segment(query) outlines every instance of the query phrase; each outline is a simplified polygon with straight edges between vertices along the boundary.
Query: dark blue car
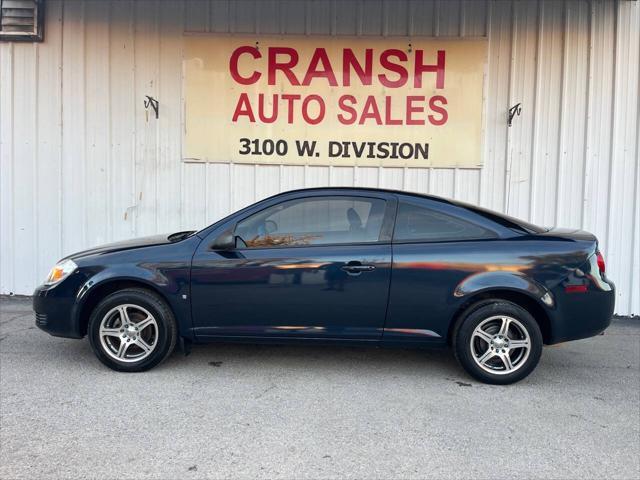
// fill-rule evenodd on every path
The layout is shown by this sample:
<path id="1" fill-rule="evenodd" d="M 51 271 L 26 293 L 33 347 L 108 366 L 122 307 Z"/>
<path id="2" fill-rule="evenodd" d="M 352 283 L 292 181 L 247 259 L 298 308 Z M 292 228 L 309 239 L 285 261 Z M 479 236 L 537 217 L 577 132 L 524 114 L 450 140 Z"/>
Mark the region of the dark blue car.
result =
<path id="1" fill-rule="evenodd" d="M 585 231 L 541 228 L 516 219 L 452 200 L 397 191 L 357 188 L 321 188 L 293 191 L 273 196 L 228 216 L 205 229 L 115 243 L 71 255 L 54 266 L 47 281 L 33 294 L 37 326 L 53 335 L 74 338 L 88 336 L 94 352 L 105 365 L 120 371 L 147 371 L 167 358 L 178 344 L 187 350 L 191 343 L 215 341 L 335 343 L 417 347 L 451 344 L 461 365 L 474 377 L 487 383 L 508 384 L 526 377 L 538 364 L 543 345 L 594 336 L 609 326 L 614 307 L 614 284 L 605 277 L 605 265 L 595 237 Z"/>

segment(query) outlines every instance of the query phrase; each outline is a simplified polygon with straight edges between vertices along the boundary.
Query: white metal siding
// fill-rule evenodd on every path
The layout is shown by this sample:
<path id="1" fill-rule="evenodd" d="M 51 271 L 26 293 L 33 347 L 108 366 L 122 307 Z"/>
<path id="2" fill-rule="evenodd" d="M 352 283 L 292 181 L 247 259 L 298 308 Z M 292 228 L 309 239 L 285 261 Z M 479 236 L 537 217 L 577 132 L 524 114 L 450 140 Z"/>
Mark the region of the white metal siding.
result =
<path id="1" fill-rule="evenodd" d="M 594 232 L 601 241 L 610 274 L 618 285 L 617 314 L 640 314 L 640 203 L 639 130 L 640 2 L 585 1 L 422 1 L 418 0 L 282 1 L 75 1 L 47 0 L 46 42 L 41 44 L 0 44 L 0 228 L 0 293 L 30 294 L 58 258 L 83 248 L 118 239 L 203 226 L 236 209 L 270 194 L 303 186 L 346 185 L 391 187 L 438 194 L 473 202 L 542 224 L 578 227 Z M 184 31 L 382 36 L 405 35 L 489 37 L 489 63 L 485 88 L 486 120 L 483 170 L 191 164 L 181 162 L 181 39 Z M 146 119 L 142 101 L 147 94 L 160 99 L 160 119 Z M 506 109 L 521 101 L 524 108 L 511 129 L 506 127 Z"/>

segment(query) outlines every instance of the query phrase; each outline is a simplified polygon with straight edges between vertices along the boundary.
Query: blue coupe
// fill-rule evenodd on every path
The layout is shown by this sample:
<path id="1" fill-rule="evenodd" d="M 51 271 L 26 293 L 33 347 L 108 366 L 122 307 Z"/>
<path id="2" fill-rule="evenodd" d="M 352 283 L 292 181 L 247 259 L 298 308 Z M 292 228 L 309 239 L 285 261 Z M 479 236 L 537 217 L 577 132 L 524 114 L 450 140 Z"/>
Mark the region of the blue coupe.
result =
<path id="1" fill-rule="evenodd" d="M 450 344 L 461 365 L 476 379 L 493 384 L 509 384 L 526 377 L 537 365 L 544 345 L 597 335 L 609 326 L 614 308 L 614 284 L 605 276 L 605 265 L 595 236 L 582 230 L 544 229 L 501 214 L 451 200 L 399 191 L 358 188 L 318 188 L 286 192 L 260 201 L 203 229 L 120 242 L 69 255 L 53 267 L 46 282 L 36 289 L 33 300 L 37 326 L 53 335 L 74 338 L 87 336 L 98 359 L 112 369 L 130 372 L 148 370 L 165 360 L 178 345 L 187 350 L 192 342 L 220 341 L 332 343 L 424 347 Z"/>

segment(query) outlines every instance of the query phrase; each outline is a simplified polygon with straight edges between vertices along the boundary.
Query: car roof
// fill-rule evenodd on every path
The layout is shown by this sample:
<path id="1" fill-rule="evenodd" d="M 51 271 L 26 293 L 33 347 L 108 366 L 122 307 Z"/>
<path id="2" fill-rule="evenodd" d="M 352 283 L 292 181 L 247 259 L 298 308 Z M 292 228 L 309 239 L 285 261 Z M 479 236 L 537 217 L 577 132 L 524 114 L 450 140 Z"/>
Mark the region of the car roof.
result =
<path id="1" fill-rule="evenodd" d="M 325 187 L 313 187 L 290 190 L 279 193 L 267 198 L 274 198 L 295 193 L 332 191 L 357 192 L 372 192 L 411 196 L 452 204 L 458 203 L 447 198 L 434 195 L 408 191 L 394 189 L 390 189 L 367 187 L 327 186 Z"/>

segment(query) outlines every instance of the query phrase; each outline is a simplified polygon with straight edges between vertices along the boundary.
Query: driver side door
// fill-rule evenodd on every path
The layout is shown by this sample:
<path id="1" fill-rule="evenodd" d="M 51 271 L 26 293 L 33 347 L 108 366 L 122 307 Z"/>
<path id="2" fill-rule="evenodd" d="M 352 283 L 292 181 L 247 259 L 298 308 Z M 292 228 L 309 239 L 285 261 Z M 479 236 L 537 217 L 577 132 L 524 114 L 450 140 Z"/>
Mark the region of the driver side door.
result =
<path id="1" fill-rule="evenodd" d="M 193 258 L 192 279 L 192 300 L 195 331 L 198 337 L 251 337 L 364 340 L 375 341 L 381 338 L 385 320 L 391 273 L 391 234 L 396 200 L 373 194 L 369 196 L 347 195 L 317 196 L 290 199 L 247 216 L 232 226 L 238 244 L 233 250 L 216 250 L 211 241 L 203 241 Z"/>

